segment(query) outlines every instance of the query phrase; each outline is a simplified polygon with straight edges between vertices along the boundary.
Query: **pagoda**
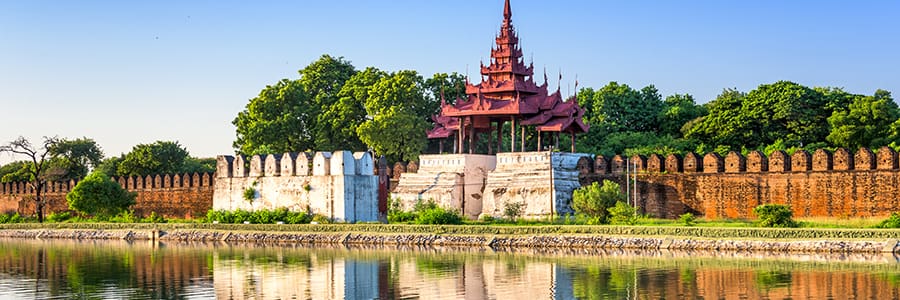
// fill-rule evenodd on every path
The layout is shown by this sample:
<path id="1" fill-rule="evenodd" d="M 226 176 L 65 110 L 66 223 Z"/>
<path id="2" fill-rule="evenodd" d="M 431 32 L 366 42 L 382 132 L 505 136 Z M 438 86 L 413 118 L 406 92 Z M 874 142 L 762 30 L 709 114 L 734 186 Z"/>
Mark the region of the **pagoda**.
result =
<path id="1" fill-rule="evenodd" d="M 496 131 L 497 141 L 496 152 L 501 152 L 504 122 L 510 122 L 510 152 L 516 152 L 517 125 L 521 134 L 519 151 L 526 151 L 525 126 L 533 126 L 537 132 L 537 151 L 541 151 L 543 133 L 550 133 L 558 142 L 560 133 L 570 133 L 572 153 L 575 151 L 575 134 L 588 132 L 589 128 L 583 121 L 584 111 L 573 97 L 564 102 L 559 89 L 553 93 L 548 93 L 547 77 L 545 72 L 543 85 L 537 85 L 534 81 L 533 62 L 526 66 L 522 58 L 523 54 L 516 31 L 512 23 L 512 13 L 509 0 L 505 0 L 503 21 L 491 52 L 490 64 L 486 67 L 482 62 L 481 67 L 482 82 L 475 84 L 466 82 L 465 99 L 457 98 L 451 105 L 441 94 L 441 110 L 439 115 L 431 116 L 436 126 L 427 132 L 428 139 L 445 139 L 452 136 L 456 138 L 456 151 L 462 155 L 467 141 L 469 154 L 473 154 L 477 133 L 489 133 Z M 488 155 L 492 151 L 492 134 L 488 134 Z"/>

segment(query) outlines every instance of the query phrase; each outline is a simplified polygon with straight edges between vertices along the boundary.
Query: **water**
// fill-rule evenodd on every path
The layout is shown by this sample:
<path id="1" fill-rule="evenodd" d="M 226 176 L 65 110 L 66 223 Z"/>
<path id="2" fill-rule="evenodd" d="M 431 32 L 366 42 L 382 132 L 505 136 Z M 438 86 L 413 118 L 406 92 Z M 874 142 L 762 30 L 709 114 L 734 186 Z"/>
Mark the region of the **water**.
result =
<path id="1" fill-rule="evenodd" d="M 0 299 L 383 299 L 639 299 L 900 299 L 900 263 L 894 255 L 792 255 L 772 253 L 567 250 L 552 251 L 433 248 L 319 247 L 263 245 L 194 244 L 109 241 L 30 240 L 0 239 Z"/>

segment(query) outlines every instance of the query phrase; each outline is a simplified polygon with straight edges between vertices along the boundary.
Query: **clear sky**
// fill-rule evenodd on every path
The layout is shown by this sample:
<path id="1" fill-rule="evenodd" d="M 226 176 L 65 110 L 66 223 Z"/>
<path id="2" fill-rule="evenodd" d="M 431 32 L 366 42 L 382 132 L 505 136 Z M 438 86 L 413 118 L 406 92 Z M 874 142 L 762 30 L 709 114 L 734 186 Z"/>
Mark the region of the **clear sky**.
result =
<path id="1" fill-rule="evenodd" d="M 459 72 L 476 78 L 479 62 L 486 59 L 502 18 L 502 0 L 423 1 L 419 0 L 364 1 L 78 1 L 0 0 L 0 142 L 8 142 L 21 135 L 38 141 L 41 136 L 90 137 L 99 142 L 108 156 L 128 152 L 134 144 L 176 139 L 197 157 L 233 153 L 234 129 L 230 122 L 263 87 L 284 78 L 298 78 L 297 71 L 325 53 L 349 59 L 359 70 L 371 65 L 389 71 L 413 68 L 425 76 L 438 72 Z M 674 1 L 512 0 L 513 17 L 527 60 L 533 59 L 537 73 L 546 67 L 553 86 L 561 69 L 563 92 L 573 90 L 576 74 L 581 87 L 600 87 L 613 80 L 637 88 L 654 83 L 663 95 L 686 92 L 706 103 L 727 87 L 748 91 L 762 84 L 788 79 L 808 86 L 835 86 L 854 93 L 871 94 L 879 87 L 900 94 L 900 1 Z M 11 159 L 2 154 L 0 164 Z"/>

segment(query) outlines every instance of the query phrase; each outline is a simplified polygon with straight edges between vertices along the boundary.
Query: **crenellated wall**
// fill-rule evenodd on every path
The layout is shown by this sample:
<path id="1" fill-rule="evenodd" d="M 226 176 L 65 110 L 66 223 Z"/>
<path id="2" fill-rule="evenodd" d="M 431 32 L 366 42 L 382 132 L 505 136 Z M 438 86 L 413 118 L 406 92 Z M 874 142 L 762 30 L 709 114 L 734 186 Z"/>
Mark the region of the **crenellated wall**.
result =
<path id="1" fill-rule="evenodd" d="M 240 209 L 249 210 L 287 208 L 294 211 L 305 211 L 321 214 L 339 221 L 377 221 L 379 217 L 378 194 L 378 177 L 374 174 L 375 164 L 371 154 L 366 152 L 335 151 L 337 152 L 295 153 L 256 155 L 251 157 L 237 156 L 218 156 L 217 161 L 217 175 L 213 203 L 213 209 L 235 210 Z M 247 191 L 253 192 L 253 196 L 248 199 L 244 198 Z"/>
<path id="2" fill-rule="evenodd" d="M 745 156 L 733 151 L 723 157 L 713 152 L 702 156 L 695 154 L 641 157 L 637 156 L 626 159 L 620 156 L 610 158 L 596 156 L 592 172 L 581 172 L 582 184 L 605 179 L 616 181 L 624 187 L 624 176 L 626 162 L 638 164 L 638 204 L 644 212 L 659 217 L 674 218 L 686 212 L 701 214 L 710 218 L 753 218 L 752 209 L 758 205 L 772 203 L 790 205 L 797 217 L 882 217 L 900 210 L 900 171 L 897 152 L 885 146 L 876 152 L 863 147 L 854 153 L 842 148 L 832 152 L 821 149 L 811 153 L 801 150 L 790 155 L 780 150 L 767 156 L 758 151 L 751 151 Z"/>
<path id="3" fill-rule="evenodd" d="M 113 177 L 112 180 L 117 182 L 128 191 L 136 193 L 136 203 L 132 208 L 137 216 L 146 216 L 153 212 L 168 218 L 193 218 L 205 216 L 206 212 L 212 207 L 213 189 L 213 173 L 195 174 L 170 174 L 140 177 Z M 8 213 L 17 212 L 23 215 L 31 215 L 35 214 L 34 192 L 28 183 L 21 182 L 17 183 L 0 183 L 0 213 Z M 64 196 L 76 185 L 77 181 L 68 182 L 53 182 L 48 184 L 43 191 L 45 202 L 45 214 L 68 211 L 68 205 Z"/>

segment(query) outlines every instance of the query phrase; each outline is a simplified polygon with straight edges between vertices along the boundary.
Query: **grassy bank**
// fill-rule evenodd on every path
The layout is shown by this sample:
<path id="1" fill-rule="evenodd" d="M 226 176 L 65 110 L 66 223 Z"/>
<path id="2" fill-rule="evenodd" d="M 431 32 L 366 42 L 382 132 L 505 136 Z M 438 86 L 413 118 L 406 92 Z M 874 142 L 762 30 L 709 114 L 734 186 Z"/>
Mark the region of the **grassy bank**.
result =
<path id="1" fill-rule="evenodd" d="M 599 226 L 569 225 L 513 226 L 479 225 L 409 225 L 387 224 L 297 224 L 293 225 L 263 224 L 220 224 L 198 223 L 172 223 L 158 224 L 136 223 L 20 223 L 16 224 L 0 224 L 0 230 L 81 229 L 104 230 L 199 230 L 328 233 L 343 233 L 348 232 L 382 234 L 437 234 L 460 235 L 592 235 L 615 236 L 664 237 L 721 239 L 784 239 L 877 240 L 900 239 L 900 229 L 844 229 L 822 228 L 773 228 L 676 226 L 617 226 L 605 225 Z"/>

